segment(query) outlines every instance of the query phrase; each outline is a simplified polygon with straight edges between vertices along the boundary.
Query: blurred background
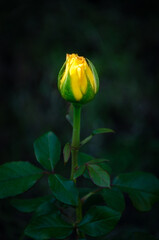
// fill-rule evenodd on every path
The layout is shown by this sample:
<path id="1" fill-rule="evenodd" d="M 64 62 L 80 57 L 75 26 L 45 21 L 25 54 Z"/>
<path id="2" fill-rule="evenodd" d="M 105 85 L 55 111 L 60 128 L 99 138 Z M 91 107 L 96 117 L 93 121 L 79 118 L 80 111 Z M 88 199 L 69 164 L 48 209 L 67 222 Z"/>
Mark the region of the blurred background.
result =
<path id="1" fill-rule="evenodd" d="M 59 137 L 63 145 L 71 139 L 71 127 L 65 117 L 70 105 L 62 99 L 57 89 L 57 76 L 60 69 L 65 60 L 66 53 L 77 53 L 90 59 L 96 67 L 100 80 L 100 90 L 94 101 L 84 106 L 82 114 L 81 133 L 81 138 L 85 138 L 94 128 L 105 127 L 114 129 L 116 133 L 95 136 L 93 140 L 82 150 L 97 157 L 104 157 L 109 159 L 113 170 L 112 177 L 121 173 L 139 170 L 150 172 L 159 177 L 159 113 L 158 109 L 159 91 L 158 51 L 159 47 L 159 16 L 158 1 L 148 1 L 136 0 L 132 1 L 88 0 L 81 0 L 77 1 L 69 0 L 22 1 L 18 0 L 11 1 L 1 0 L 0 7 L 0 95 L 1 99 L 0 122 L 0 137 L 1 153 L 0 164 L 10 161 L 29 161 L 36 165 L 33 149 L 33 141 L 42 134 L 51 130 Z M 155 205 L 150 212 L 141 213 L 134 209 L 130 201 L 126 197 L 126 209 L 116 229 L 111 236 L 118 236 L 118 239 L 129 239 L 129 233 L 135 230 L 146 232 L 159 238 L 158 224 L 159 220 L 159 205 Z M 29 219 L 30 215 L 20 213 L 9 205 L 9 199 L 0 201 L 0 239 L 5 240 L 20 239 L 21 234 Z M 46 184 L 44 180 L 32 190 L 23 195 L 29 197 L 39 196 L 46 191 Z M 59 168 L 63 168 L 63 162 Z"/>

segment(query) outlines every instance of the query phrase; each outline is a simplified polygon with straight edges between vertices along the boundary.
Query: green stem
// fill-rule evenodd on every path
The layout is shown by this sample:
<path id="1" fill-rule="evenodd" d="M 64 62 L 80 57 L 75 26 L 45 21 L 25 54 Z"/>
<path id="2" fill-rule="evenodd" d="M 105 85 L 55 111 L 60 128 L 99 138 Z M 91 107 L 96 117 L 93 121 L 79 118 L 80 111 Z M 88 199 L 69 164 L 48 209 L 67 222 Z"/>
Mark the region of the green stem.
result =
<path id="1" fill-rule="evenodd" d="M 78 153 L 80 145 L 80 126 L 81 110 L 81 106 L 77 105 L 73 105 L 73 126 L 72 143 L 71 147 L 72 159 L 71 176 L 70 178 L 76 183 L 76 179 L 74 179 L 74 175 L 75 171 L 78 166 Z M 82 203 L 80 199 L 79 198 L 78 204 L 76 208 L 76 223 L 80 222 L 82 219 Z M 78 229 L 77 233 L 78 237 L 84 237 L 84 236 Z"/>
<path id="2" fill-rule="evenodd" d="M 80 124 L 81 110 L 81 106 L 75 105 L 73 105 L 73 127 L 72 144 L 72 151 L 71 149 L 72 155 L 72 163 L 71 176 L 71 180 L 73 180 L 74 174 L 75 171 L 78 166 L 78 154 L 80 142 Z M 74 181 L 75 183 L 75 180 Z"/>

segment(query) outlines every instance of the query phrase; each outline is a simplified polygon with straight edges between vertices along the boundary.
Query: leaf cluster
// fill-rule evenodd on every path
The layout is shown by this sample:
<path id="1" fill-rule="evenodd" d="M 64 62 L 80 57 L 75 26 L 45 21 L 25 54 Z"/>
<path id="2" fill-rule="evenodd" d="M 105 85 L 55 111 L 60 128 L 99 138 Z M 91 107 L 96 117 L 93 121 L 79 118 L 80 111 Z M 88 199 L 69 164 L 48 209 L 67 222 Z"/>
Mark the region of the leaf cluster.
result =
<path id="1" fill-rule="evenodd" d="M 81 239 L 85 239 L 89 236 L 97 238 L 106 235 L 113 230 L 119 221 L 125 208 L 125 204 L 124 193 L 128 194 L 129 198 L 136 209 L 140 211 L 149 211 L 154 203 L 159 201 L 159 181 L 155 176 L 150 173 L 142 172 L 133 172 L 121 174 L 113 179 L 110 178 L 111 170 L 108 159 L 97 159 L 85 153 L 79 152 L 78 159 L 78 164 L 74 176 L 74 180 L 81 177 L 92 183 L 92 187 L 86 188 L 87 187 L 78 188 L 74 181 L 59 175 L 56 171 L 56 166 L 60 159 L 61 151 L 61 145 L 59 140 L 53 132 L 49 132 L 38 138 L 34 143 L 34 150 L 36 158 L 41 167 L 37 167 L 28 162 L 12 162 L 6 163 L 0 166 L 0 198 L 14 197 L 28 190 L 42 177 L 47 176 L 48 180 L 48 186 L 51 190 L 51 195 L 30 199 L 17 198 L 11 199 L 11 204 L 20 211 L 27 213 L 33 212 L 32 217 L 25 230 L 25 234 L 33 239 L 67 239 L 70 235 L 75 236 L 77 232 L 81 232 Z M 96 129 L 91 135 L 81 142 L 81 146 L 86 143 L 96 134 L 108 132 L 114 132 L 110 129 Z M 67 143 L 64 148 L 63 152 L 64 156 L 64 163 L 66 164 L 70 158 L 71 146 Z M 83 208 L 83 216 L 79 222 L 76 218 L 76 207 L 80 201 Z M 138 239 L 134 237 L 133 239 Z"/>

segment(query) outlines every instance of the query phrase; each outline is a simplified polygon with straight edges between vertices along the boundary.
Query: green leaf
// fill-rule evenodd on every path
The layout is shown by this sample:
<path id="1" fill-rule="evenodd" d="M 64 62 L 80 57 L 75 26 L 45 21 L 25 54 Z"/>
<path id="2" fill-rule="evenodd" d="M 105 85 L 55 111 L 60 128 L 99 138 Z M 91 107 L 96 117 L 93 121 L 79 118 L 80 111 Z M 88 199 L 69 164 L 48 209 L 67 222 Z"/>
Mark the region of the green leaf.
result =
<path id="1" fill-rule="evenodd" d="M 114 187 L 113 187 L 110 189 L 106 188 L 101 191 L 100 192 L 100 193 L 102 196 L 108 207 L 109 207 L 117 211 L 122 212 L 124 211 L 125 205 L 124 197 L 121 191 L 118 189 Z"/>
<path id="2" fill-rule="evenodd" d="M 134 172 L 130 173 L 122 174 L 115 178 L 114 183 L 115 187 L 116 186 L 124 192 L 128 193 L 129 196 L 135 208 L 136 208 L 141 211 L 149 211 L 154 203 L 158 201 L 159 201 L 159 180 L 153 175 L 149 173 L 141 172 Z"/>
<path id="3" fill-rule="evenodd" d="M 69 204 L 75 206 L 78 204 L 78 191 L 73 181 L 67 179 L 57 174 L 53 174 L 49 176 L 49 185 L 54 195 L 58 200 L 67 204 Z"/>
<path id="4" fill-rule="evenodd" d="M 111 173 L 111 169 L 109 165 L 104 162 L 108 161 L 110 160 L 104 159 L 96 159 L 92 156 L 82 152 L 79 152 L 78 157 L 78 165 L 81 166 L 82 166 L 88 163 L 89 164 L 95 163 L 110 174 Z M 87 168 L 84 172 L 85 173 L 82 173 L 85 178 L 90 178 L 89 175 Z M 82 170 L 81 168 L 79 171 Z"/>
<path id="5" fill-rule="evenodd" d="M 110 177 L 108 173 L 99 166 L 95 164 L 87 164 L 88 171 L 91 179 L 94 183 L 95 184 L 101 187 L 110 187 Z"/>
<path id="6" fill-rule="evenodd" d="M 50 170 L 50 171 L 54 169 L 55 165 L 56 165 L 60 158 L 61 146 L 60 142 L 56 136 L 53 132 L 48 132 L 43 135 L 36 140 L 35 139 L 34 146 L 34 150 L 37 160 L 45 169 Z"/>
<path id="7" fill-rule="evenodd" d="M 70 157 L 71 152 L 71 148 L 70 143 L 66 143 L 63 150 L 64 162 L 65 165 L 68 161 Z"/>
<path id="8" fill-rule="evenodd" d="M 87 168 L 86 168 L 83 174 L 84 178 L 89 179 L 90 179 L 90 176 Z"/>
<path id="9" fill-rule="evenodd" d="M 0 198 L 4 198 L 17 195 L 22 193 L 26 191 L 30 188 L 36 183 L 38 179 L 42 177 L 43 173 L 42 170 L 36 167 L 30 163 L 28 162 L 24 162 L 18 161 L 20 162 L 12 162 L 6 163 L 0 166 Z"/>
<path id="10" fill-rule="evenodd" d="M 84 165 L 82 165 L 78 167 L 75 171 L 74 175 L 74 179 L 78 178 L 79 177 L 84 173 L 86 166 Z"/>
<path id="11" fill-rule="evenodd" d="M 56 214 L 47 214 L 49 215 L 39 216 L 38 216 L 32 219 L 32 220 L 25 230 L 25 234 L 30 237 L 35 239 L 42 240 L 53 238 L 61 239 L 65 238 L 71 234 L 73 229 L 73 227 L 72 225 L 65 222 L 61 217 Z"/>
<path id="12" fill-rule="evenodd" d="M 89 142 L 93 137 L 94 135 L 106 133 L 114 133 L 115 131 L 111 129 L 107 128 L 98 128 L 100 129 L 93 130 L 92 134 L 87 137 L 80 142 L 80 146 L 82 146 Z"/>
<path id="13" fill-rule="evenodd" d="M 94 159 L 92 156 L 82 152 L 79 152 L 78 155 L 78 164 L 79 166 L 83 165 L 88 162 Z"/>
<path id="14" fill-rule="evenodd" d="M 112 171 L 111 167 L 105 162 L 109 161 L 110 160 L 102 159 L 94 159 L 90 161 L 89 160 L 88 164 L 94 163 L 99 166 L 104 170 L 108 172 L 110 175 Z"/>
<path id="15" fill-rule="evenodd" d="M 84 165 L 93 159 L 93 156 L 87 154 L 82 152 L 79 152 L 78 155 L 78 166 L 80 166 Z M 88 170 L 86 169 L 83 175 L 84 177 L 89 179 L 89 177 Z"/>
<path id="16" fill-rule="evenodd" d="M 114 133 L 115 131 L 111 129 L 107 128 L 99 128 L 95 130 L 94 129 L 92 133 L 93 135 L 107 133 Z"/>
<path id="17" fill-rule="evenodd" d="M 107 234 L 114 229 L 115 226 L 119 220 L 121 216 L 120 212 L 114 210 L 105 206 L 94 206 L 89 210 L 88 211 L 79 225 L 79 229 L 86 234 L 91 236 L 94 237 L 101 236 Z"/>
<path id="18" fill-rule="evenodd" d="M 36 210 L 40 205 L 46 202 L 51 201 L 53 203 L 55 200 L 52 195 L 47 196 L 41 197 L 29 199 L 13 199 L 10 201 L 11 205 L 15 207 L 18 210 L 22 212 L 32 212 Z"/>
<path id="19" fill-rule="evenodd" d="M 50 199 L 40 204 L 35 211 L 33 217 L 34 218 L 38 216 L 41 216 L 46 215 L 51 213 L 55 213 L 60 214 L 60 213 L 56 205 L 55 204 L 55 199 L 53 198 L 51 199 Z"/>
<path id="20" fill-rule="evenodd" d="M 99 166 L 104 170 L 109 173 L 109 176 L 111 174 L 112 170 L 110 166 L 106 163 L 105 162 L 102 162 L 97 164 Z"/>

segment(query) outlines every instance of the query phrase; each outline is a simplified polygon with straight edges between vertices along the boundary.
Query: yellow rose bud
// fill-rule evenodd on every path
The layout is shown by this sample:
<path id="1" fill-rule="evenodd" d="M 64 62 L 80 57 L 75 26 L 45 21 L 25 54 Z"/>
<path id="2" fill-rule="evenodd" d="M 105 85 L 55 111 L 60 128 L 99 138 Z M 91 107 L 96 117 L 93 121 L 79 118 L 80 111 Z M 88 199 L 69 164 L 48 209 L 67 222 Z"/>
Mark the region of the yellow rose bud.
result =
<path id="1" fill-rule="evenodd" d="M 68 101 L 74 103 L 84 104 L 92 100 L 96 94 L 99 88 L 99 79 L 95 68 L 91 61 L 75 54 L 67 54 L 66 57 L 66 61 L 62 67 L 59 73 L 58 78 L 58 88 L 63 98 Z"/>

